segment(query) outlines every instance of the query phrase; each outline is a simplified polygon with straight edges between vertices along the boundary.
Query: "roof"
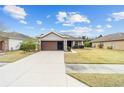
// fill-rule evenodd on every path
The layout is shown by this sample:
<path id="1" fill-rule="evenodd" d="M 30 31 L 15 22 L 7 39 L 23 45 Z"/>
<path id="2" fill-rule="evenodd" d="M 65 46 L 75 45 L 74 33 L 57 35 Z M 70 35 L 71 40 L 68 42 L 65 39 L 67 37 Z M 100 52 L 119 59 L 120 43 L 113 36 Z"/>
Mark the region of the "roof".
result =
<path id="1" fill-rule="evenodd" d="M 22 39 L 20 40 L 25 39 L 30 39 L 32 38 L 28 36 L 17 32 L 6 32 L 0 31 L 0 36 L 5 38 L 16 39 Z"/>
<path id="2" fill-rule="evenodd" d="M 82 40 L 82 38 L 80 37 L 75 37 L 70 35 L 64 34 L 60 34 L 65 38 L 71 40 Z"/>
<path id="3" fill-rule="evenodd" d="M 110 34 L 96 39 L 95 39 L 90 42 L 101 42 L 114 41 L 124 40 L 124 33 L 113 33 L 115 34 Z"/>
<path id="4" fill-rule="evenodd" d="M 53 34 L 52 33 L 62 38 L 63 38 L 63 36 L 55 32 L 49 32 L 46 34 L 42 34 L 39 36 L 38 37 L 42 38 L 49 35 L 49 34 Z"/>
<path id="5" fill-rule="evenodd" d="M 70 35 L 59 33 L 54 32 L 50 32 L 48 33 L 43 35 L 43 34 L 39 36 L 38 37 L 38 38 L 42 38 L 52 33 L 55 34 L 60 37 L 65 39 L 72 40 L 82 40 L 82 38 L 80 37 L 75 37 Z"/>

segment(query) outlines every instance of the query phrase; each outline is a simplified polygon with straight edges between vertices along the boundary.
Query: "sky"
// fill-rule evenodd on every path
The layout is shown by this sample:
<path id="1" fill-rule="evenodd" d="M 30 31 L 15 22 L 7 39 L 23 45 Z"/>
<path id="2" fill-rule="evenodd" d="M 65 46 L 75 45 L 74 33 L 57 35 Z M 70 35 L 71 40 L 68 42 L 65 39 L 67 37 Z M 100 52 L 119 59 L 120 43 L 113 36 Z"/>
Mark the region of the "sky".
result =
<path id="1" fill-rule="evenodd" d="M 38 35 L 47 33 L 51 31 L 54 31 L 58 33 L 62 33 L 71 35 L 76 36 L 82 36 L 95 37 L 101 35 L 99 34 L 105 35 L 113 33 L 122 32 L 124 32 L 124 6 L 118 5 L 103 6 L 102 4 L 101 6 L 95 5 L 64 5 L 39 5 L 24 5 L 20 6 L 16 5 L 10 6 L 11 5 L 7 5 L 5 6 L 0 6 L 0 23 L 4 25 L 8 29 L 5 31 L 14 31 L 18 32 L 31 36 L 38 36 Z"/>

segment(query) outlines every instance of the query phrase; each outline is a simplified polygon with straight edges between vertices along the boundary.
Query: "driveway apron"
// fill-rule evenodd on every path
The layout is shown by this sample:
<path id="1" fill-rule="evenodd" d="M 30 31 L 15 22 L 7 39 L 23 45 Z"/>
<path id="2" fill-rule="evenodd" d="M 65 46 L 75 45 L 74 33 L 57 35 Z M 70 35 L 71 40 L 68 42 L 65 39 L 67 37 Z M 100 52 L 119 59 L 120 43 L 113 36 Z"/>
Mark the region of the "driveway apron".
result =
<path id="1" fill-rule="evenodd" d="M 86 86 L 86 85 L 74 79 L 67 75 L 65 71 L 64 56 L 64 52 L 62 51 L 43 51 L 39 52 L 24 58 L 18 61 L 11 64 L 6 65 L 0 68 L 0 86 L 7 86 L 26 87 L 31 86 L 35 87 L 40 86 L 59 86 L 63 87 L 72 86 Z"/>

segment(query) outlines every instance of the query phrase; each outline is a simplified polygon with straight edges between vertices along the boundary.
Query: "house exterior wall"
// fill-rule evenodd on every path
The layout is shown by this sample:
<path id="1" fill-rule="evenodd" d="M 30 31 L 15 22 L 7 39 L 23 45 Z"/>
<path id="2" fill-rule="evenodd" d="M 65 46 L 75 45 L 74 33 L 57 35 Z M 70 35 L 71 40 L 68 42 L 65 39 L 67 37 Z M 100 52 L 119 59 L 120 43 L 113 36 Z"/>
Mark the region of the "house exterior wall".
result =
<path id="1" fill-rule="evenodd" d="M 92 43 L 92 47 L 95 48 L 100 48 L 97 46 L 101 43 Z"/>
<path id="2" fill-rule="evenodd" d="M 110 42 L 103 42 L 103 48 L 107 49 L 108 47 L 112 46 L 114 48 L 112 49 L 120 50 L 124 50 L 124 41 L 112 41 Z M 98 47 L 100 43 L 101 42 L 97 43 L 92 43 L 92 47 L 97 46 L 94 48 L 100 48 Z"/>
<path id="3" fill-rule="evenodd" d="M 38 37 L 38 50 L 41 50 L 41 46 L 42 42 L 47 41 L 63 41 L 63 45 L 64 51 L 67 51 L 67 43 L 68 39 L 62 37 L 56 34 L 52 33 L 45 35 L 41 37 Z M 68 40 L 74 42 L 72 43 L 72 47 L 75 43 L 76 41 L 78 44 L 79 45 L 83 45 L 83 43 L 80 39 L 79 41 L 77 40 L 78 41 L 72 40 Z"/>
<path id="4" fill-rule="evenodd" d="M 83 41 L 78 41 L 78 45 L 83 45 Z"/>
<path id="5" fill-rule="evenodd" d="M 18 50 L 20 47 L 20 43 L 23 41 L 21 40 L 9 39 L 8 40 L 8 50 Z"/>
<path id="6" fill-rule="evenodd" d="M 9 49 L 9 42 L 8 44 L 9 40 L 7 39 L 5 39 L 3 45 L 3 49 L 4 51 L 8 51 Z"/>
<path id="7" fill-rule="evenodd" d="M 63 41 L 64 39 L 52 33 L 53 34 L 50 34 L 46 36 L 41 39 L 43 41 L 57 41 L 55 40 L 59 41 Z"/>
<path id="8" fill-rule="evenodd" d="M 8 49 L 8 39 L 6 38 L 0 37 L 0 41 L 2 42 L 2 46 L 0 47 L 2 47 L 2 51 L 7 51 Z"/>
<path id="9" fill-rule="evenodd" d="M 83 41 L 72 41 L 72 46 L 75 46 L 77 43 L 78 47 L 79 45 L 83 45 Z"/>

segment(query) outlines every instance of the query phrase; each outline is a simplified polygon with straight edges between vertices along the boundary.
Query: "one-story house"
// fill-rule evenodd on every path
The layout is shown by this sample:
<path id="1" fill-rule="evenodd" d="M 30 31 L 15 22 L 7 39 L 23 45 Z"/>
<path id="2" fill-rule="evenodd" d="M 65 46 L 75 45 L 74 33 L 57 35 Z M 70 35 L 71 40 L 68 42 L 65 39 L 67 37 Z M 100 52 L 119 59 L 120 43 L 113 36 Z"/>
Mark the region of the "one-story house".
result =
<path id="1" fill-rule="evenodd" d="M 28 36 L 20 33 L 14 32 L 10 32 L 0 31 L 0 51 L 4 51 L 13 50 L 18 50 L 20 47 L 20 43 L 25 39 L 30 39 L 32 38 Z"/>
<path id="2" fill-rule="evenodd" d="M 79 45 L 83 45 L 83 39 L 79 37 L 70 36 L 70 35 L 61 34 L 54 32 L 50 32 L 48 33 L 43 35 L 37 36 L 38 42 L 38 46 L 39 50 L 62 50 L 67 51 L 67 48 L 71 48 L 76 45 L 78 46 Z"/>
<path id="3" fill-rule="evenodd" d="M 111 34 L 98 38 L 91 41 L 92 43 L 92 47 L 97 48 L 109 48 L 119 50 L 124 50 L 124 33 L 113 33 L 115 34 Z"/>

